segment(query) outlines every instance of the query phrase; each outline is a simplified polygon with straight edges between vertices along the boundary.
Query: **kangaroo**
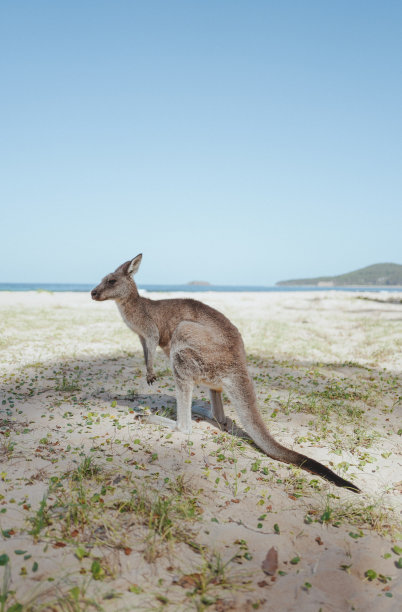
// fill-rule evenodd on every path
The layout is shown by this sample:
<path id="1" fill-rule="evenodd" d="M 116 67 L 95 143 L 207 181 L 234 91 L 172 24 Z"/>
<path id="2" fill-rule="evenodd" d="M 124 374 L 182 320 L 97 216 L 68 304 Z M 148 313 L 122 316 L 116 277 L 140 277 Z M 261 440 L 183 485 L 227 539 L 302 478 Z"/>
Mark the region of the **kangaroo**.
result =
<path id="1" fill-rule="evenodd" d="M 177 421 L 154 415 L 146 417 L 148 421 L 165 425 L 187 434 L 191 432 L 192 392 L 194 384 L 205 384 L 210 390 L 211 408 L 197 406 L 193 409 L 200 415 L 215 419 L 223 427 L 226 422 L 221 394 L 224 389 L 235 407 L 243 427 L 260 449 L 273 459 L 292 464 L 319 475 L 337 485 L 359 493 L 360 489 L 315 460 L 283 446 L 271 436 L 258 409 L 254 386 L 247 368 L 246 353 L 240 332 L 223 314 L 211 307 L 196 300 L 180 298 L 174 299 L 152 300 L 139 295 L 133 276 L 138 271 L 142 258 L 140 253 L 135 258 L 124 263 L 105 277 L 91 292 L 92 299 L 98 301 L 114 299 L 124 321 L 131 330 L 138 334 L 142 345 L 146 367 L 146 380 L 150 386 L 156 379 L 154 371 L 154 358 L 157 347 L 161 347 L 170 360 L 176 388 L 177 410 Z"/>

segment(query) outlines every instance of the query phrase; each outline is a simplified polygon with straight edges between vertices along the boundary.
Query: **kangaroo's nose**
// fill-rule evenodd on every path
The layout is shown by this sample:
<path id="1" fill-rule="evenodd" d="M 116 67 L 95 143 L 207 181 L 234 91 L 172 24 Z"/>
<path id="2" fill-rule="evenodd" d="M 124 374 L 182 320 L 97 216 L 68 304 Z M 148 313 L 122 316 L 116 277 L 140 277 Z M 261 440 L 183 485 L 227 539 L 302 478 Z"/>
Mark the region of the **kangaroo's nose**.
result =
<path id="1" fill-rule="evenodd" d="M 91 294 L 92 298 L 96 298 L 98 294 L 97 295 L 97 290 L 95 289 L 94 288 L 91 292 Z"/>

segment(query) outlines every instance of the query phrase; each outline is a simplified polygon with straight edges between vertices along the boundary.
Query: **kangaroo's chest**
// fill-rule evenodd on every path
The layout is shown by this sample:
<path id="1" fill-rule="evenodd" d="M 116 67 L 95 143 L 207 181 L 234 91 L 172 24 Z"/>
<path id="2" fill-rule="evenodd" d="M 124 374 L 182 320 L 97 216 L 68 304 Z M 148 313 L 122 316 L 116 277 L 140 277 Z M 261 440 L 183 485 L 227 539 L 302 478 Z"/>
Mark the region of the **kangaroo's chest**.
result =
<path id="1" fill-rule="evenodd" d="M 119 304 L 117 304 L 119 311 L 124 322 L 132 331 L 138 334 L 143 336 L 145 331 L 144 327 L 146 327 L 143 315 L 141 317 L 141 313 L 133 312 L 128 312 L 126 308 L 123 307 Z"/>

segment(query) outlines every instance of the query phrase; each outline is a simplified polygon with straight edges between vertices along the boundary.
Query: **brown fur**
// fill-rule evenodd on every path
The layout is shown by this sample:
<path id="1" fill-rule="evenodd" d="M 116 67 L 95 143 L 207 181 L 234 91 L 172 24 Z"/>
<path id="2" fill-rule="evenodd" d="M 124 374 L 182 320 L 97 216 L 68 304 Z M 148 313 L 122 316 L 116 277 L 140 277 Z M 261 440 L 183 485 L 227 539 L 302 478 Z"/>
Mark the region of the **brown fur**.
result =
<path id="1" fill-rule="evenodd" d="M 185 433 L 191 433 L 191 405 L 193 384 L 202 383 L 210 388 L 211 410 L 200 410 L 203 415 L 214 418 L 224 426 L 225 420 L 221 391 L 225 390 L 235 407 L 244 428 L 254 441 L 268 456 L 281 461 L 297 465 L 322 476 L 338 485 L 359 492 L 358 488 L 316 461 L 282 446 L 269 433 L 258 409 L 254 386 L 248 371 L 244 345 L 238 329 L 220 312 L 196 300 L 186 299 L 153 300 L 140 296 L 132 276 L 137 272 L 143 255 L 139 255 L 119 266 L 114 273 L 107 275 L 91 294 L 94 300 L 101 301 L 111 299 L 115 300 L 123 319 L 130 328 L 139 335 L 143 348 L 147 372 L 147 383 L 152 384 L 156 379 L 153 367 L 156 348 L 160 346 L 170 359 L 176 385 L 177 407 L 177 422 L 153 415 L 149 420 L 173 427 Z"/>

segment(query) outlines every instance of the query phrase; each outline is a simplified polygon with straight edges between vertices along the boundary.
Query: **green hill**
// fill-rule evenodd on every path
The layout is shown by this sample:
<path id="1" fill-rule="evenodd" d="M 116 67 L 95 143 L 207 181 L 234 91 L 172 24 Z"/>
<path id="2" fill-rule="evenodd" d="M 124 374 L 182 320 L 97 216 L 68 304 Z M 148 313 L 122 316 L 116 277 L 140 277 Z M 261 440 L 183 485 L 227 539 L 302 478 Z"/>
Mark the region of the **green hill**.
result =
<path id="1" fill-rule="evenodd" d="M 391 263 L 384 263 L 380 264 L 376 264 L 348 273 L 335 276 L 329 276 L 305 279 L 299 279 L 280 281 L 276 284 L 279 286 L 375 286 L 402 286 L 402 265 Z"/>

